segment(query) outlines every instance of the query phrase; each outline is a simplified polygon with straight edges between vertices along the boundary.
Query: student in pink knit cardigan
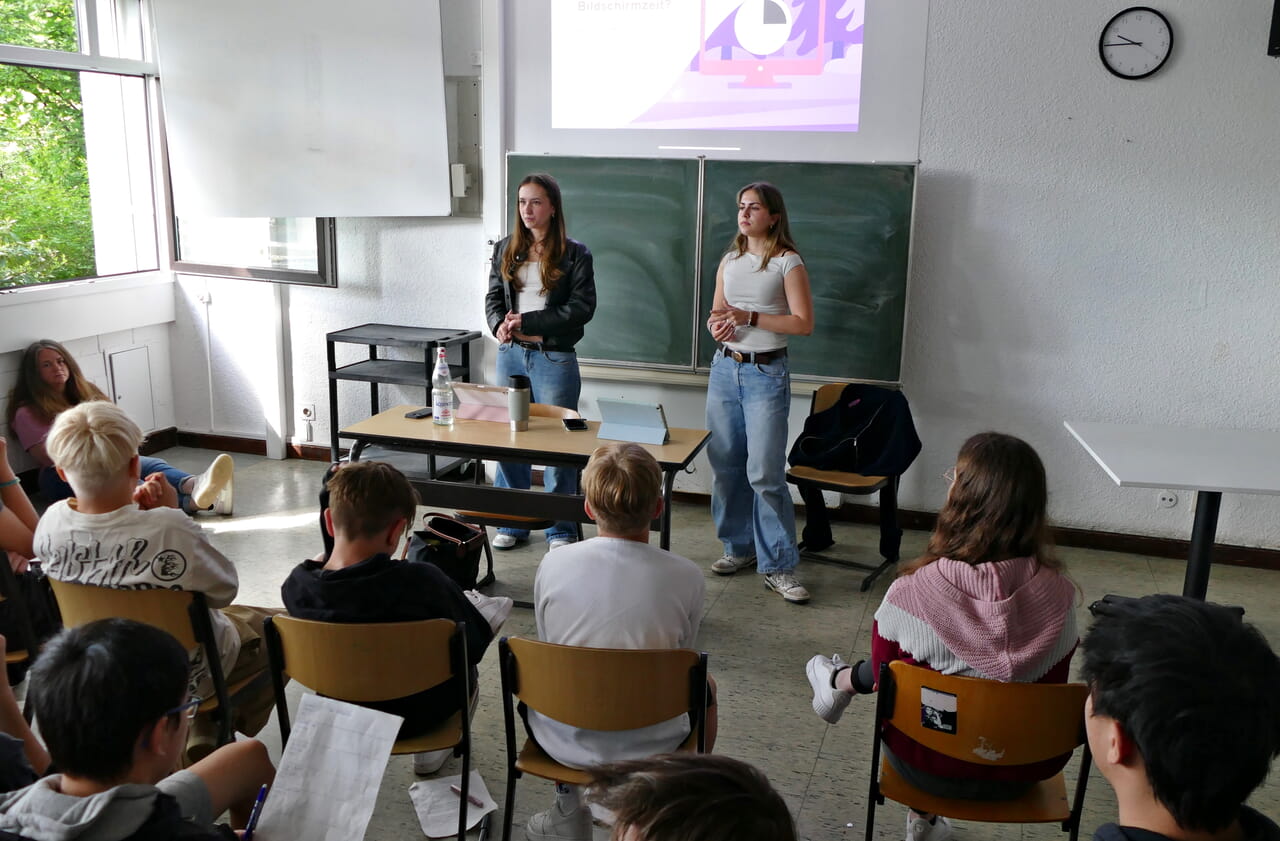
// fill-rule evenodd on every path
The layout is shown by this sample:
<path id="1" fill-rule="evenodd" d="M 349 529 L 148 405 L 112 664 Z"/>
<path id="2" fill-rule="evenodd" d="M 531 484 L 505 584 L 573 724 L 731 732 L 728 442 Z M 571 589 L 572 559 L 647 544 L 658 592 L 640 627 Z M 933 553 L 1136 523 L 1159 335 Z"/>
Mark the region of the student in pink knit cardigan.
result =
<path id="1" fill-rule="evenodd" d="M 874 617 L 870 660 L 848 665 L 838 655 L 813 657 L 805 668 L 814 692 L 813 710 L 826 721 L 836 723 L 854 695 L 873 692 L 881 663 L 897 660 L 925 666 L 940 672 L 1003 681 L 1066 683 L 1078 636 L 1074 610 L 1077 590 L 1051 549 L 1046 515 L 1047 491 L 1044 467 L 1034 449 L 1016 437 L 988 431 L 969 438 L 962 446 L 953 472 L 949 470 L 950 490 L 925 554 L 894 580 Z M 937 796 L 976 799 L 1011 799 L 1060 770 L 1070 756 L 1032 765 L 992 768 L 943 757 L 891 729 L 884 736 L 884 756 L 912 784 Z M 946 818 L 908 811 L 907 841 L 942 841 L 952 835 Z"/>

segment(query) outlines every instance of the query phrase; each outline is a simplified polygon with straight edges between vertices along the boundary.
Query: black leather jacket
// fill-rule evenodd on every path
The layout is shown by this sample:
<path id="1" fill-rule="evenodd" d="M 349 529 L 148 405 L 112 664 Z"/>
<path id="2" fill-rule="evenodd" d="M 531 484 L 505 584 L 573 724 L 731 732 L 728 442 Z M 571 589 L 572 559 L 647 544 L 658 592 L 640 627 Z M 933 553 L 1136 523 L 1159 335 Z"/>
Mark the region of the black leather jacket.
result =
<path id="1" fill-rule="evenodd" d="M 544 350 L 571 351 L 584 334 L 584 327 L 592 318 L 597 305 L 592 256 L 588 248 L 576 240 L 568 239 L 565 254 L 560 264 L 563 274 L 549 295 L 545 309 L 526 312 L 521 333 L 532 336 L 542 335 Z M 507 312 L 511 310 L 512 292 L 501 274 L 501 260 L 508 241 L 508 237 L 496 243 L 492 257 L 488 291 L 486 295 L 486 315 L 489 328 L 495 335 Z"/>

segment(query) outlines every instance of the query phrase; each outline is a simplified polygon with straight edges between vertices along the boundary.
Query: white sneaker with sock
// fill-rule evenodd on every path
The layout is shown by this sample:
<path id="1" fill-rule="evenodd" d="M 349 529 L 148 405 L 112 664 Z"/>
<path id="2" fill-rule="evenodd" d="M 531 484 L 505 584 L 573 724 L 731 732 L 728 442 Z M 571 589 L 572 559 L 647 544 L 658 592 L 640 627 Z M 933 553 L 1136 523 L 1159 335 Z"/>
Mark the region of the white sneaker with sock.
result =
<path id="1" fill-rule="evenodd" d="M 807 662 L 806 673 L 813 690 L 812 708 L 821 718 L 831 724 L 837 723 L 851 700 L 853 695 L 834 687 L 834 676 L 840 671 L 849 667 L 837 653 L 830 658 L 817 654 Z"/>
<path id="2" fill-rule="evenodd" d="M 807 603 L 810 599 L 810 593 L 798 581 L 793 573 L 787 572 L 779 572 L 777 573 L 768 573 L 763 576 L 766 587 L 782 596 L 788 602 L 799 604 Z"/>
<path id="3" fill-rule="evenodd" d="M 218 455 L 204 472 L 196 476 L 190 494 L 192 505 L 196 511 L 212 507 L 222 492 L 232 486 L 234 479 L 234 462 L 228 454 L 223 453 Z"/>
<path id="4" fill-rule="evenodd" d="M 576 541 L 568 538 L 557 538 L 548 542 L 548 551 L 570 545 Z"/>
<path id="5" fill-rule="evenodd" d="M 447 748 L 442 750 L 421 752 L 413 754 L 413 770 L 415 775 L 426 776 L 438 772 L 453 753 L 453 748 Z"/>
<path id="6" fill-rule="evenodd" d="M 951 825 L 947 818 L 935 815 L 934 824 L 909 809 L 907 817 L 907 828 L 906 841 L 948 841 L 952 836 L 952 830 Z"/>
<path id="7" fill-rule="evenodd" d="M 756 561 L 756 555 L 744 556 L 735 556 L 727 552 L 724 556 L 712 563 L 711 570 L 718 575 L 730 575 L 754 565 Z"/>
<path id="8" fill-rule="evenodd" d="M 504 533 L 497 533 L 491 541 L 491 546 L 496 549 L 503 550 L 507 550 L 513 548 L 519 542 L 516 536 Z"/>
<path id="9" fill-rule="evenodd" d="M 582 802 L 580 789 L 570 786 L 563 786 L 558 784 L 555 804 L 546 811 L 535 814 L 528 821 L 525 832 L 528 841 L 592 841 L 592 815 L 590 809 Z"/>

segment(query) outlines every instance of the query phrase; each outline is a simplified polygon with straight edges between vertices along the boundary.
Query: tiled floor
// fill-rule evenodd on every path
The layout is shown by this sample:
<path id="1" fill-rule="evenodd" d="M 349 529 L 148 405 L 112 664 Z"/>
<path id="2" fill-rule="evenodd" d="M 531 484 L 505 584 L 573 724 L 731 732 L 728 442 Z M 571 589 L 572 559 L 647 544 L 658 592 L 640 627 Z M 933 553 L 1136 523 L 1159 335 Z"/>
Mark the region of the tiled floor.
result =
<path id="1" fill-rule="evenodd" d="M 884 579 L 868 593 L 859 593 L 859 572 L 828 566 L 802 563 L 799 576 L 815 596 L 809 606 L 791 606 L 764 589 L 754 573 L 724 578 L 707 573 L 707 602 L 700 642 L 720 687 L 720 737 L 716 750 L 759 765 L 783 794 L 797 819 L 801 839 L 863 839 L 869 766 L 871 699 L 858 698 L 838 725 L 828 726 L 813 714 L 803 665 L 812 654 L 838 652 L 849 659 L 868 656 L 870 620 L 889 582 Z M 238 564 L 241 582 L 239 603 L 280 606 L 279 587 L 292 565 L 320 550 L 315 495 L 324 464 L 236 455 L 236 516 L 229 518 L 200 515 L 216 545 Z M 1082 592 L 1079 611 L 1082 628 L 1088 624 L 1087 604 L 1107 593 L 1180 592 L 1184 565 L 1180 561 L 1066 548 L 1060 551 Z M 1208 598 L 1244 606 L 1249 619 L 1280 647 L 1280 573 L 1221 566 L 1213 569 Z M 492 648 L 481 668 L 481 697 L 475 720 L 475 764 L 499 803 L 505 782 L 501 705 Z M 367 838 L 381 840 L 422 838 L 406 790 L 414 778 L 408 757 L 392 757 Z M 720 554 L 706 507 L 676 506 L 672 549 L 705 565 Z M 543 548 L 540 543 L 497 554 L 499 584 L 495 591 L 530 599 L 534 573 Z M 957 825 L 957 839 L 1054 839 L 1063 837 L 1056 825 Z M 527 776 L 519 784 L 513 838 L 522 838 L 522 821 L 551 801 L 551 784 Z M 1095 770 L 1089 784 L 1083 835 L 1116 814 L 1110 789 Z M 874 558 L 877 536 L 874 528 L 837 525 L 838 548 L 866 559 Z M 876 839 L 903 839 L 904 808 L 890 802 L 877 811 Z M 1270 816 L 1280 814 L 1280 775 L 1274 775 L 1252 802 Z M 175 448 L 162 454 L 175 464 L 197 472 L 213 453 Z M 510 635 L 534 635 L 532 613 L 517 608 L 503 631 Z M 927 534 L 908 532 L 902 554 L 909 558 L 922 550 Z M 278 758 L 279 736 L 274 719 L 261 735 Z M 452 761 L 444 773 L 458 773 Z M 1074 761 L 1068 771 L 1074 785 Z"/>

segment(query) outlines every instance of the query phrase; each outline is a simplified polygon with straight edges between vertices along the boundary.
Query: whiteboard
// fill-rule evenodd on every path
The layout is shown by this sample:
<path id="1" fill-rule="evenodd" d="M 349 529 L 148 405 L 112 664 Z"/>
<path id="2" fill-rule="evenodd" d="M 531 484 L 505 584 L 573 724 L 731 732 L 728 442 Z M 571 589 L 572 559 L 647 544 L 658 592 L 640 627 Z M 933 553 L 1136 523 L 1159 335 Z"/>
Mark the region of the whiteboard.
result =
<path id="1" fill-rule="evenodd" d="M 451 211 L 439 0 L 367 0 L 355 5 L 345 0 L 165 0 L 154 5 L 164 118 L 176 212 L 182 216 L 249 217 L 447 216 Z"/>

